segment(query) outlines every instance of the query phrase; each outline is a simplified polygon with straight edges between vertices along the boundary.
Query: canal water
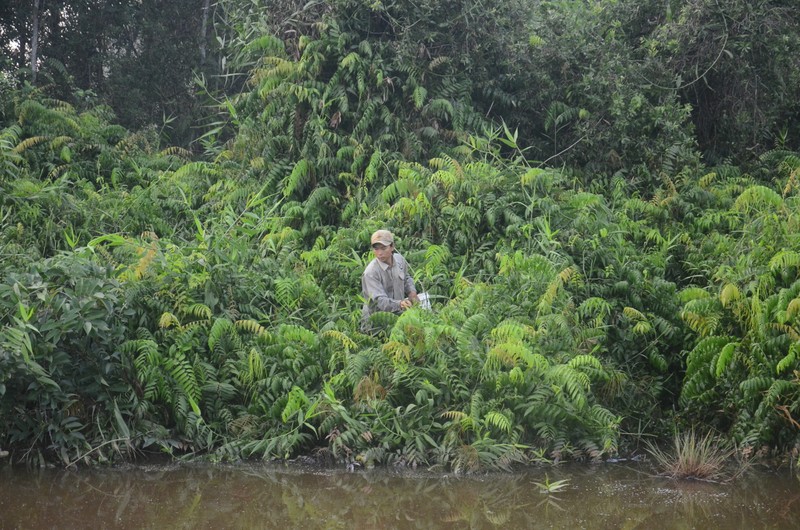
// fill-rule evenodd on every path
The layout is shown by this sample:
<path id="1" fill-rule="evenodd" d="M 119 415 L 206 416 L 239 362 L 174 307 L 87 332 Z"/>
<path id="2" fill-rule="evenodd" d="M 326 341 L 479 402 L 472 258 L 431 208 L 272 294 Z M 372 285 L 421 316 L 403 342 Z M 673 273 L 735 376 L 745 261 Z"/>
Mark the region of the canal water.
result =
<path id="1" fill-rule="evenodd" d="M 390 528 L 410 529 L 467 528 L 537 529 L 542 528 L 587 529 L 711 529 L 800 528 L 800 470 L 768 471 L 752 470 L 730 484 L 671 480 L 655 476 L 642 464 L 567 465 L 529 469 L 507 474 L 460 476 L 438 473 L 402 473 L 385 470 L 353 471 L 266 465 L 217 466 L 195 465 L 128 466 L 109 469 L 58 470 L 3 467 L 0 471 L 0 528 L 164 528 L 367 529 Z M 537 483 L 567 480 L 567 486 L 557 493 L 543 493 Z"/>

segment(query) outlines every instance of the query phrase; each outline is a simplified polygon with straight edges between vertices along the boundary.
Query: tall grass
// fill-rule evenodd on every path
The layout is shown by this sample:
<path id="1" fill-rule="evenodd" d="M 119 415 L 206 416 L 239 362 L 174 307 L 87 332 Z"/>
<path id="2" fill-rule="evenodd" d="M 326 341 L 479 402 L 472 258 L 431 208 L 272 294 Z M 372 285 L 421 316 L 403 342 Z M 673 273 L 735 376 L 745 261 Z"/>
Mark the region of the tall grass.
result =
<path id="1" fill-rule="evenodd" d="M 702 436 L 692 430 L 674 436 L 672 451 L 666 451 L 655 445 L 648 443 L 648 452 L 654 460 L 662 475 L 678 479 L 695 479 L 715 481 L 727 481 L 736 477 L 740 471 L 731 472 L 728 465 L 735 451 L 731 445 L 716 438 L 709 432 Z"/>

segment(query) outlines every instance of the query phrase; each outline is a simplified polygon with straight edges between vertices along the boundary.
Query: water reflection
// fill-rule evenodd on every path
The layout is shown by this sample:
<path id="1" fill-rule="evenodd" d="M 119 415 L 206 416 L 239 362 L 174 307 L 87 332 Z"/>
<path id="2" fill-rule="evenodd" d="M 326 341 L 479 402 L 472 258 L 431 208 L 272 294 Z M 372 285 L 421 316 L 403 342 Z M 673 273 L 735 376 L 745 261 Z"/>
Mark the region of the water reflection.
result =
<path id="1" fill-rule="evenodd" d="M 650 476 L 646 468 L 619 466 L 569 466 L 472 477 L 459 477 L 437 474 L 396 474 L 380 470 L 354 473 L 257 465 L 253 466 L 167 466 L 75 471 L 0 469 L 0 527 L 5 528 L 348 528 L 747 528 L 800 528 L 800 481 L 795 473 L 750 473 L 732 485 L 685 481 L 676 482 Z M 543 494 L 534 483 L 543 481 L 546 472 L 551 481 L 569 479 L 569 487 L 555 494 Z"/>

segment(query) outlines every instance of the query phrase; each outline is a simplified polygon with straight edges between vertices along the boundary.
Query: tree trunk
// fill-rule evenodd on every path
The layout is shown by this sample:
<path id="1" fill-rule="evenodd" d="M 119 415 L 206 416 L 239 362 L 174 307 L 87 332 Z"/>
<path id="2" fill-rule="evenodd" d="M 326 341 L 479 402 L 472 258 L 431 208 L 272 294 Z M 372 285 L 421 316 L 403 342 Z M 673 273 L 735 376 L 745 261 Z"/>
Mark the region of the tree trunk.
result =
<path id="1" fill-rule="evenodd" d="M 37 60 L 39 33 L 39 14 L 40 0 L 34 0 L 32 16 L 32 24 L 31 47 L 30 60 L 32 76 L 32 83 L 35 84 L 38 70 Z"/>
<path id="2" fill-rule="evenodd" d="M 205 64 L 206 60 L 207 27 L 208 21 L 209 12 L 210 4 L 210 0 L 205 0 L 204 2 L 202 18 L 202 22 L 200 40 L 200 54 L 201 64 Z"/>

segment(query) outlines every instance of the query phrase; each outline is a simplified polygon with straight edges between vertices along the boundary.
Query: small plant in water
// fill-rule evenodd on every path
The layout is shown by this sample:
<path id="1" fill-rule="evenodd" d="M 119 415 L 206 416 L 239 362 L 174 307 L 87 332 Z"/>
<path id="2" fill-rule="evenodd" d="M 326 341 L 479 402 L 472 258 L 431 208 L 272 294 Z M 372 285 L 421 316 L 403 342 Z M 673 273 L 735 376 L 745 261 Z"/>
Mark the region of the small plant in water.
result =
<path id="1" fill-rule="evenodd" d="M 729 445 L 718 440 L 709 433 L 701 436 L 693 430 L 675 435 L 673 443 L 673 452 L 665 451 L 654 445 L 648 443 L 648 452 L 653 458 L 656 464 L 661 470 L 661 474 L 673 478 L 710 480 L 711 481 L 731 479 L 735 476 L 725 472 L 726 465 L 734 453 L 734 449 Z"/>
<path id="2" fill-rule="evenodd" d="M 561 491 L 566 488 L 569 484 L 569 479 L 558 480 L 551 482 L 548 475 L 546 473 L 545 477 L 545 481 L 543 483 L 537 482 L 532 483 L 539 487 L 541 493 L 556 493 Z"/>

